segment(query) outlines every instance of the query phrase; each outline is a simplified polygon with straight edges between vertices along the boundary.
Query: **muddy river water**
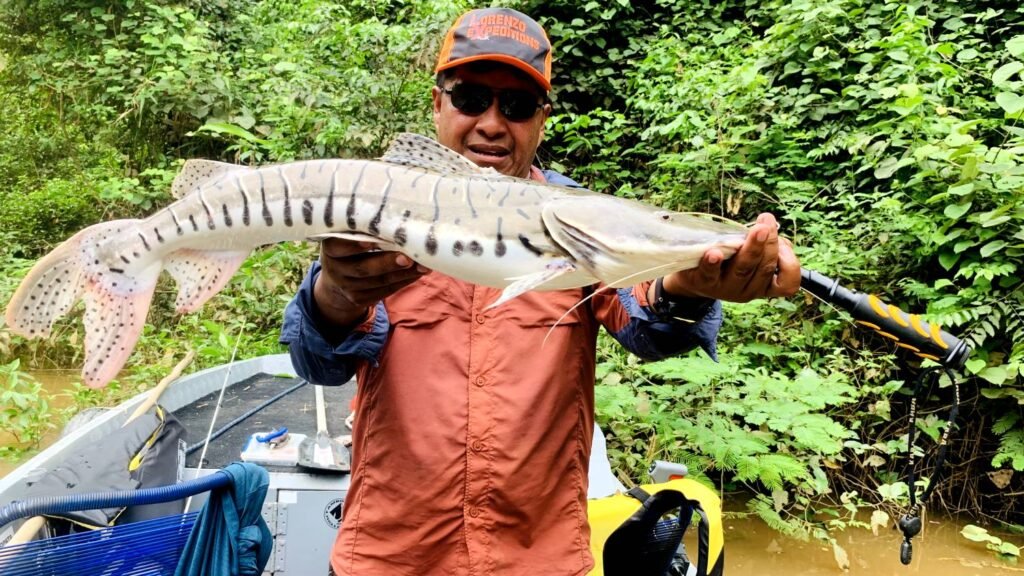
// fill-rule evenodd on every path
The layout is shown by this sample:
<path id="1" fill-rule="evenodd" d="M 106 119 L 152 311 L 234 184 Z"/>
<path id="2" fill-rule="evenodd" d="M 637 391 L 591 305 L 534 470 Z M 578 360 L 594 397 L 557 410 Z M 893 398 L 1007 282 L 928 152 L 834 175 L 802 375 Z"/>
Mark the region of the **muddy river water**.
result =
<path id="1" fill-rule="evenodd" d="M 793 576 L 838 576 L 842 575 L 887 576 L 921 575 L 936 576 L 987 576 L 1024 574 L 1024 568 L 1003 563 L 982 544 L 969 541 L 958 533 L 967 522 L 951 518 L 931 518 L 925 525 L 924 531 L 913 539 L 913 558 L 910 565 L 904 567 L 899 560 L 899 548 L 903 537 L 898 530 L 881 530 L 877 536 L 865 529 L 848 529 L 836 537 L 840 545 L 847 553 L 850 566 L 848 571 L 839 570 L 831 546 L 811 542 L 800 542 L 781 536 L 758 519 L 725 519 L 725 574 L 730 575 Z M 999 536 L 1016 544 L 1022 544 L 1023 536 Z"/>
<path id="2" fill-rule="evenodd" d="M 914 539 L 913 561 L 908 567 L 899 563 L 899 548 L 902 538 L 897 530 L 882 530 L 877 536 L 865 529 L 850 529 L 838 535 L 838 543 L 847 551 L 850 567 L 848 571 L 838 569 L 831 547 L 815 542 L 801 542 L 781 536 L 755 517 L 727 516 L 725 520 L 725 574 L 748 576 L 893 576 L 916 575 L 939 576 L 979 576 L 1024 575 L 1024 567 L 1013 566 L 1001 561 L 981 543 L 971 542 L 959 534 L 967 520 L 931 516 L 926 523 L 924 531 Z M 54 415 L 55 425 L 44 440 L 45 446 L 59 438 L 59 411 L 72 401 L 66 390 L 75 373 L 68 371 L 41 371 L 32 374 L 52 396 L 51 411 Z M 14 469 L 19 463 L 0 460 L 0 478 Z M 1001 538 L 1018 545 L 1024 544 L 1024 536 L 999 534 Z M 727 508 L 744 509 L 741 503 L 727 503 Z M 9 436 L 0 432 L 0 442 L 11 442 Z"/>
<path id="3" fill-rule="evenodd" d="M 72 404 L 72 397 L 68 391 L 72 382 L 78 377 L 78 370 L 40 370 L 31 372 L 31 376 L 40 383 L 43 389 L 49 396 L 49 409 L 53 426 L 43 437 L 40 448 L 48 446 L 59 438 L 62 425 L 61 410 Z M 0 459 L 0 478 L 18 466 L 21 463 Z M 15 442 L 15 438 L 5 430 L 0 430 L 0 445 L 7 445 Z"/>

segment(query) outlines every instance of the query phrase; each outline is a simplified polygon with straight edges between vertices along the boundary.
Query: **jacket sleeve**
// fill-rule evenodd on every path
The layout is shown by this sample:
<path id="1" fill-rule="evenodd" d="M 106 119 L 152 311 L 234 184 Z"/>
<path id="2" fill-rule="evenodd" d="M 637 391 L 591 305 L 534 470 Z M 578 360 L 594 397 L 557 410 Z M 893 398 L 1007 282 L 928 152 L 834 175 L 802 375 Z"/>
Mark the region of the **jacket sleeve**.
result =
<path id="1" fill-rule="evenodd" d="M 358 326 L 340 343 L 334 344 L 325 339 L 318 327 L 318 313 L 313 301 L 313 285 L 320 271 L 320 262 L 314 262 L 293 299 L 286 308 L 279 342 L 288 345 L 293 365 L 298 375 L 312 383 L 324 385 L 341 385 L 353 377 L 359 362 L 368 362 L 375 366 L 387 339 L 389 324 L 387 313 L 382 302 L 378 302 L 366 320 Z"/>
<path id="2" fill-rule="evenodd" d="M 657 360 L 682 353 L 699 346 L 713 359 L 717 361 L 716 339 L 722 320 L 722 304 L 716 301 L 702 318 L 692 323 L 673 318 L 664 318 L 655 313 L 647 300 L 647 293 L 650 283 L 646 282 L 630 288 L 599 290 L 593 298 L 594 313 L 601 323 L 615 339 L 629 351 L 646 360 Z"/>

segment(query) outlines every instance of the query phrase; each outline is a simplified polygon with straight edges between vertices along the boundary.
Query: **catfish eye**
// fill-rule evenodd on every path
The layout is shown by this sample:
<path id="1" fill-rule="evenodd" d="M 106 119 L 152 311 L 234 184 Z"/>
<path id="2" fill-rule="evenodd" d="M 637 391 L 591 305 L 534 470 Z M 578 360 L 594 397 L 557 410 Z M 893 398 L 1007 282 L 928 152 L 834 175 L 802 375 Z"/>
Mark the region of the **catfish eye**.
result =
<path id="1" fill-rule="evenodd" d="M 664 212 L 660 213 L 660 218 L 664 221 L 670 221 L 672 218 L 671 214 L 667 212 Z"/>

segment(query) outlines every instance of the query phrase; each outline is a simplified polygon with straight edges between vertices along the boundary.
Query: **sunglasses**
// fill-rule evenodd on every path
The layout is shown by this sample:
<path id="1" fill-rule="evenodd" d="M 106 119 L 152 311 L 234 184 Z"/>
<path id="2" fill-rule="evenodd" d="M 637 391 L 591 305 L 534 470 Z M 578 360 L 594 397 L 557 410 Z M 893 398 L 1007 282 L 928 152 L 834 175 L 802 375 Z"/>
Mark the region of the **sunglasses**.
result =
<path id="1" fill-rule="evenodd" d="M 476 116 L 482 114 L 488 110 L 497 96 L 498 108 L 505 118 L 514 122 L 520 122 L 528 120 L 534 116 L 537 110 L 543 107 L 546 100 L 539 102 L 536 94 L 526 90 L 493 90 L 489 87 L 479 84 L 460 82 L 447 89 L 441 88 L 443 92 L 449 95 L 452 105 L 462 113 L 472 116 Z"/>

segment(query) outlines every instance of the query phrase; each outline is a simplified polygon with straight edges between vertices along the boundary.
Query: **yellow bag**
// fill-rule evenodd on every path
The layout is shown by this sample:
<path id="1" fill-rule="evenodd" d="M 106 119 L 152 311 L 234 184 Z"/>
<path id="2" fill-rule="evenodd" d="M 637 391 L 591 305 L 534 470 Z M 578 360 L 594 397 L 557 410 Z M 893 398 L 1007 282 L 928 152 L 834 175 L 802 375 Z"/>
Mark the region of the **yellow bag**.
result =
<path id="1" fill-rule="evenodd" d="M 721 518 L 721 503 L 716 493 L 700 483 L 686 477 L 661 483 L 640 486 L 640 491 L 631 491 L 634 495 L 623 493 L 588 501 L 588 514 L 591 531 L 591 547 L 596 564 L 589 576 L 605 576 L 605 546 L 611 536 L 615 545 L 620 546 L 629 538 L 621 538 L 622 532 L 613 537 L 618 529 L 636 531 L 644 523 L 644 528 L 657 517 L 640 520 L 652 500 L 660 500 L 659 506 L 673 508 L 678 512 L 681 504 L 684 516 L 691 510 L 702 514 L 702 524 L 706 520 L 706 525 L 700 528 L 698 551 L 687 550 L 690 562 L 695 566 L 706 566 L 706 573 L 697 576 L 721 575 L 724 567 L 724 539 Z M 625 546 L 626 550 L 609 550 L 614 564 L 627 565 L 635 559 L 624 555 L 636 554 L 636 562 L 641 563 L 640 552 L 632 546 Z M 671 492 L 647 502 L 641 502 L 645 495 L 657 495 L 663 491 Z M 616 576 L 609 571 L 608 576 Z"/>

